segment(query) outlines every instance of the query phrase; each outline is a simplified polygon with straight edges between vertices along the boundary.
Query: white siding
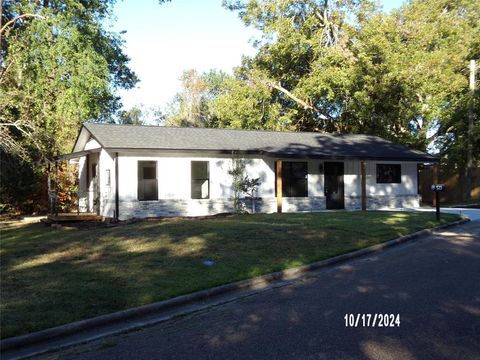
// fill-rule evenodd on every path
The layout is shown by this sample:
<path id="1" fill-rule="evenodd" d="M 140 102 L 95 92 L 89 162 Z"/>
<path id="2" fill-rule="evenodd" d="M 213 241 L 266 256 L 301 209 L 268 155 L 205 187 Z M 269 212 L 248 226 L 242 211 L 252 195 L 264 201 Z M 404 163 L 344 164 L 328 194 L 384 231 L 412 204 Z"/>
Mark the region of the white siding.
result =
<path id="1" fill-rule="evenodd" d="M 344 161 L 344 195 L 347 197 L 361 197 L 361 182 L 360 165 L 360 161 Z"/>
<path id="2" fill-rule="evenodd" d="M 82 150 L 86 150 L 97 149 L 101 147 L 100 145 L 95 139 L 91 138 L 90 138 L 85 145 L 84 149 Z"/>
<path id="3" fill-rule="evenodd" d="M 367 178 L 367 196 L 385 196 L 408 195 L 413 195 L 417 194 L 417 163 L 392 161 L 382 161 L 380 162 L 367 162 L 366 166 Z M 376 164 L 401 164 L 401 183 L 383 184 L 376 184 Z"/>
<path id="4" fill-rule="evenodd" d="M 78 198 L 78 204 L 80 212 L 88 212 L 88 200 L 87 177 L 86 156 L 82 156 L 79 160 L 78 167 L 79 165 L 78 172 L 79 179 Z"/>
<path id="5" fill-rule="evenodd" d="M 102 216 L 109 217 L 114 217 L 115 205 L 115 176 L 114 155 L 109 153 L 103 149 L 102 149 L 99 156 L 99 170 L 100 198 L 100 212 Z M 107 170 L 111 171 L 110 172 L 110 183 L 108 186 L 107 174 Z"/>
<path id="6" fill-rule="evenodd" d="M 137 201 L 138 161 L 157 161 L 158 199 L 191 199 L 191 161 L 208 161 L 210 172 L 210 199 L 227 199 L 233 197 L 232 184 L 232 177 L 228 173 L 232 166 L 232 159 L 227 157 L 216 157 L 196 156 L 182 157 L 160 156 L 132 156 L 121 154 L 119 158 L 119 195 L 122 200 Z M 261 185 L 258 190 L 258 197 L 274 197 L 274 181 L 273 160 L 249 158 L 245 159 L 247 175 L 251 178 L 260 178 Z"/>
<path id="7" fill-rule="evenodd" d="M 158 152 L 149 156 L 140 156 L 136 154 L 119 153 L 119 185 L 120 219 L 136 216 L 183 215 L 204 215 L 218 212 L 231 211 L 233 193 L 231 176 L 228 172 L 232 167 L 232 159 L 229 155 L 210 157 L 205 154 L 167 154 Z M 418 205 L 416 163 L 404 162 L 385 162 L 367 161 L 366 171 L 367 175 L 367 195 L 369 208 L 402 206 L 406 203 L 414 205 Z M 276 211 L 275 184 L 275 158 L 262 158 L 248 157 L 244 159 L 246 174 L 251 178 L 260 178 L 260 185 L 256 195 L 260 202 L 256 211 L 271 212 Z M 308 160 L 308 197 L 304 198 L 283 198 L 283 211 L 312 211 L 325 209 L 324 184 L 324 176 L 320 169 L 324 165 L 325 160 Z M 99 155 L 100 209 L 102 216 L 113 217 L 115 209 L 115 155 L 102 149 Z M 157 161 L 158 201 L 138 201 L 137 194 L 138 161 Z M 347 209 L 360 209 L 361 199 L 360 161 L 344 161 L 344 183 L 345 205 Z M 191 161 L 208 161 L 210 172 L 210 199 L 191 199 Z M 376 184 L 376 163 L 388 163 L 401 164 L 401 184 Z M 86 192 L 86 179 L 85 158 L 81 158 L 79 163 L 80 185 L 80 193 Z M 110 185 L 107 185 L 106 170 L 110 170 Z M 307 161 L 298 159 L 281 159 L 285 161 Z M 94 142 L 90 141 L 91 146 L 95 146 Z"/>

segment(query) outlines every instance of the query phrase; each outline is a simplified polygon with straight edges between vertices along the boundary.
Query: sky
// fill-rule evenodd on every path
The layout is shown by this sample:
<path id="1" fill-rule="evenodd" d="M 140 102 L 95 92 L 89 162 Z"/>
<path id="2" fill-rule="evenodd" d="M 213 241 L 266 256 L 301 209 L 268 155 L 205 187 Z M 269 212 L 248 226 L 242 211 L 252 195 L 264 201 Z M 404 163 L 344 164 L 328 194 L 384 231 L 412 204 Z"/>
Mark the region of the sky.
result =
<path id="1" fill-rule="evenodd" d="M 179 78 L 184 70 L 195 69 L 200 73 L 212 69 L 216 69 L 231 73 L 233 67 L 240 65 L 242 55 L 254 56 L 255 50 L 251 44 L 251 40 L 260 35 L 255 30 L 244 26 L 236 13 L 227 10 L 221 6 L 222 0 L 174 0 L 160 5 L 158 0 L 119 0 L 114 8 L 115 21 L 108 24 L 113 32 L 126 31 L 123 37 L 125 41 L 124 50 L 131 60 L 130 66 L 140 79 L 135 89 L 119 91 L 125 109 L 141 105 L 147 108 L 154 107 L 165 107 L 180 89 Z M 398 7 L 404 0 L 381 0 L 385 12 Z"/>

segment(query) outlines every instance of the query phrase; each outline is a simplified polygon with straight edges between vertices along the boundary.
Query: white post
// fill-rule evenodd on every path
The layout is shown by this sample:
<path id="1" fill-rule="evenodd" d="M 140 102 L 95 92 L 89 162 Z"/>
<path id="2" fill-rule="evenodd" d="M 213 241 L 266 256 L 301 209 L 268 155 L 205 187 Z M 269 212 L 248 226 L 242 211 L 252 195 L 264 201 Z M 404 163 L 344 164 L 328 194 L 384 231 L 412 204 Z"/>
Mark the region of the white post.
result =
<path id="1" fill-rule="evenodd" d="M 475 84 L 476 62 L 475 60 L 470 60 L 470 77 L 469 81 L 470 95 L 469 107 L 468 122 L 468 132 L 467 136 L 468 142 L 467 152 L 466 187 L 466 200 L 470 200 L 471 198 L 472 179 L 473 171 L 473 153 L 472 134 L 474 126 L 474 106 Z"/>

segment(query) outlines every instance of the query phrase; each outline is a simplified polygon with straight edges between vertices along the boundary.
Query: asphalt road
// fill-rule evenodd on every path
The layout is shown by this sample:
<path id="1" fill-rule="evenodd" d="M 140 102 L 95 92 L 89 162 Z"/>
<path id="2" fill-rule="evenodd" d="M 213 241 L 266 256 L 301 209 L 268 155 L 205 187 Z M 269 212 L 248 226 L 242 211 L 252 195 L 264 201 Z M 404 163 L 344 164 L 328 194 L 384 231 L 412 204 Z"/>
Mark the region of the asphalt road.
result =
<path id="1" fill-rule="evenodd" d="M 480 359 L 480 221 L 475 221 L 383 252 L 328 269 L 322 270 L 284 286 L 138 331 L 106 339 L 46 356 L 50 359 L 62 358 L 78 359 L 350 359 Z M 400 314 L 400 327 L 363 327 L 361 319 L 358 327 L 346 327 L 344 316 L 350 314 Z"/>

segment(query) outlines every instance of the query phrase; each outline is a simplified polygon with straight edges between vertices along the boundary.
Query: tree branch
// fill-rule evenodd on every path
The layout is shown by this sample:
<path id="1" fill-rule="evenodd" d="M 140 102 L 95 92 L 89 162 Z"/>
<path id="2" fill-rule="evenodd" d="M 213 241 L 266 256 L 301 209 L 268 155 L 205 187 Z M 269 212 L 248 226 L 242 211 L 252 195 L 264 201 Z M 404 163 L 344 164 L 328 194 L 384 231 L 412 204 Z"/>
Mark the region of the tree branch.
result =
<path id="1" fill-rule="evenodd" d="M 6 28 L 12 25 L 17 21 L 23 18 L 30 17 L 36 17 L 41 19 L 45 19 L 46 18 L 40 15 L 27 13 L 25 14 L 19 15 L 7 22 L 0 30 L 0 36 L 6 29 Z"/>
<path id="2" fill-rule="evenodd" d="M 321 118 L 326 119 L 331 119 L 331 117 L 324 114 L 318 109 L 311 105 L 306 102 L 306 101 L 299 98 L 283 87 L 279 84 L 272 81 L 266 80 L 265 83 L 268 86 L 277 90 L 281 92 L 302 106 L 305 110 L 309 110 L 318 113 Z"/>

